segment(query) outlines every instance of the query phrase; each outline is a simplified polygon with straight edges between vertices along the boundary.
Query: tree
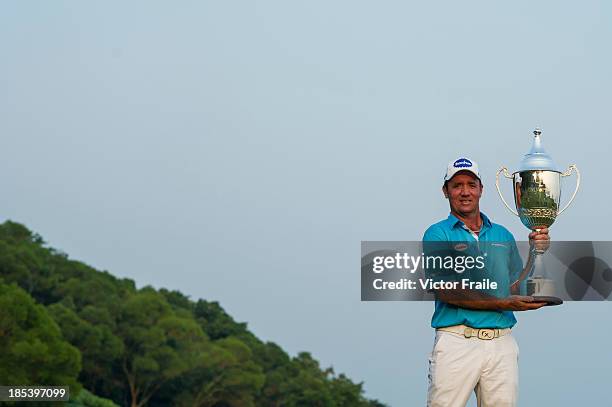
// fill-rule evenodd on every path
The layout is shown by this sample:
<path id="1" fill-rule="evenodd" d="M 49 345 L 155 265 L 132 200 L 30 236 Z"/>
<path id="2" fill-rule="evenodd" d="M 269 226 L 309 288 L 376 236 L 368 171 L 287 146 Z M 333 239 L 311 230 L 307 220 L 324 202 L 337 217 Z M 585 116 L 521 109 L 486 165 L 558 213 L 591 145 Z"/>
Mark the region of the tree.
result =
<path id="1" fill-rule="evenodd" d="M 80 378 L 85 387 L 95 392 L 101 391 L 105 394 L 111 392 L 106 384 L 113 375 L 112 367 L 123 353 L 123 342 L 111 332 L 111 324 L 108 320 L 104 309 L 94 309 L 91 305 L 81 310 L 82 318 L 73 310 L 62 304 L 57 303 L 48 307 L 49 312 L 60 327 L 66 339 L 81 351 L 83 358 L 82 372 Z"/>
<path id="2" fill-rule="evenodd" d="M 82 389 L 76 398 L 72 398 L 66 405 L 66 407 L 120 407 L 110 400 L 99 397 L 84 389 Z"/>
<path id="3" fill-rule="evenodd" d="M 221 339 L 230 336 L 236 336 L 247 332 L 246 323 L 235 323 L 234 319 L 225 312 L 218 302 L 210 302 L 203 300 L 198 300 L 194 309 L 194 315 L 208 336 L 213 340 Z"/>
<path id="4" fill-rule="evenodd" d="M 265 381 L 265 376 L 260 366 L 253 361 L 251 350 L 240 339 L 230 337 L 214 342 L 207 352 L 200 355 L 199 365 L 183 378 L 182 382 L 188 389 L 180 400 L 180 405 L 197 407 L 230 406 L 250 407 L 255 405 L 256 398 Z"/>
<path id="5" fill-rule="evenodd" d="M 71 393 L 76 394 L 80 388 L 76 379 L 81 367 L 81 357 L 79 350 L 65 341 L 58 326 L 49 315 L 44 307 L 35 303 L 33 299 L 22 289 L 14 285 L 0 284 L 0 350 L 0 382 L 4 385 L 70 385 Z"/>
<path id="6" fill-rule="evenodd" d="M 125 301 L 118 319 L 116 335 L 123 341 L 124 351 L 121 360 L 121 366 L 127 382 L 132 407 L 141 407 L 165 384 L 193 368 L 196 360 L 195 356 L 205 351 L 206 337 L 194 320 L 176 316 L 172 311 L 170 306 L 161 295 L 151 290 L 144 290 L 129 297 Z"/>

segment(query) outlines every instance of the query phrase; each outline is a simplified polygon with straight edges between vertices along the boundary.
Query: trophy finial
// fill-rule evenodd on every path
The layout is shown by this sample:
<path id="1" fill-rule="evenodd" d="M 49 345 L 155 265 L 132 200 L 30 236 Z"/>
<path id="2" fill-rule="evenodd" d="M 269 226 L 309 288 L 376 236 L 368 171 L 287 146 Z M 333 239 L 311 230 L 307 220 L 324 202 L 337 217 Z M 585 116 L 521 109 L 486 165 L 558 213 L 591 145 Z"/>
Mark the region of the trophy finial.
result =
<path id="1" fill-rule="evenodd" d="M 519 172 L 533 170 L 546 170 L 560 172 L 557 168 L 553 161 L 544 148 L 541 137 L 542 129 L 537 126 L 533 132 L 534 136 L 530 151 L 524 156 L 522 161 L 520 162 L 518 170 Z"/>

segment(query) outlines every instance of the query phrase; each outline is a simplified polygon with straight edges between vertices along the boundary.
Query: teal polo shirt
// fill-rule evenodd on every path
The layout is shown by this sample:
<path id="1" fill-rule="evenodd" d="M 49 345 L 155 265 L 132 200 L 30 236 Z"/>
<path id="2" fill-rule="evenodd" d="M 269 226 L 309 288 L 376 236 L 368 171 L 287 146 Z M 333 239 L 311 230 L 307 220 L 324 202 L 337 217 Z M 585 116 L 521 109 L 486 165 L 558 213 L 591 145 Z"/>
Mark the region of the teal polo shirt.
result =
<path id="1" fill-rule="evenodd" d="M 452 214 L 446 219 L 432 225 L 427 229 L 423 237 L 424 249 L 427 242 L 473 242 L 479 249 L 487 253 L 486 260 L 486 268 L 488 273 L 493 273 L 499 286 L 497 292 L 488 293 L 502 298 L 508 295 L 510 286 L 518 277 L 522 271 L 523 265 L 514 237 L 505 227 L 492 223 L 486 215 L 481 212 L 483 223 L 477 239 L 467 228 L 464 223 Z M 511 328 L 517 321 L 512 311 L 473 310 L 459 307 L 442 301 L 436 300 L 431 326 L 435 328 L 464 324 L 476 328 Z M 523 283 L 520 291 L 524 290 Z"/>

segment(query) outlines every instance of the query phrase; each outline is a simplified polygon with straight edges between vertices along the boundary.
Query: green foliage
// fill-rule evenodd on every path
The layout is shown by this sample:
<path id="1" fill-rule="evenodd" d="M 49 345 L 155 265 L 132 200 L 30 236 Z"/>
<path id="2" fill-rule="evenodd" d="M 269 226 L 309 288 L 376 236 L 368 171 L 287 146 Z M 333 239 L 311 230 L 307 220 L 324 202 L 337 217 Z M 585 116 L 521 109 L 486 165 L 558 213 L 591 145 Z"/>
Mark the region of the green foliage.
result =
<path id="1" fill-rule="evenodd" d="M 122 339 L 125 350 L 122 357 L 121 365 L 127 381 L 133 406 L 140 406 L 147 402 L 162 385 L 197 367 L 200 358 L 193 356 L 205 354 L 208 343 L 207 338 L 193 318 L 184 318 L 176 315 L 163 296 L 149 289 L 134 294 L 125 300 L 117 322 L 117 335 Z"/>
<path id="2" fill-rule="evenodd" d="M 265 377 L 260 366 L 252 360 L 252 352 L 243 342 L 236 338 L 226 338 L 213 343 L 206 352 L 200 355 L 198 366 L 182 378 L 180 383 L 175 383 L 176 387 L 181 384 L 189 383 L 188 390 L 184 392 L 181 398 L 177 400 L 177 405 L 185 406 L 204 407 L 218 406 L 220 404 L 232 406 L 255 406 L 255 397 L 265 382 Z"/>
<path id="3" fill-rule="evenodd" d="M 99 397 L 95 395 L 84 389 L 82 389 L 79 393 L 77 397 L 67 403 L 66 402 L 66 407 L 120 407 L 112 401 L 104 398 Z"/>
<path id="4" fill-rule="evenodd" d="M 81 356 L 77 348 L 65 341 L 60 330 L 43 306 L 36 304 L 32 298 L 22 289 L 14 285 L 0 284 L 0 345 L 0 382 L 4 385 L 68 385 L 74 393 L 80 389 L 76 379 L 80 368 Z"/>
<path id="5" fill-rule="evenodd" d="M 49 312 L 60 327 L 66 339 L 80 350 L 83 357 L 83 371 L 81 377 L 81 381 L 86 387 L 103 391 L 104 383 L 104 378 L 113 377 L 113 363 L 118 361 L 124 351 L 123 344 L 119 338 L 114 335 L 111 329 L 112 324 L 108 323 L 109 316 L 105 314 L 104 309 L 96 309 L 91 306 L 87 306 L 81 312 L 81 317 L 72 309 L 60 303 L 56 303 L 48 307 Z"/>
<path id="6" fill-rule="evenodd" d="M 217 302 L 208 302 L 204 300 L 198 300 L 194 309 L 194 315 L 204 330 L 209 336 L 213 340 L 221 339 L 233 335 L 239 335 L 244 334 L 247 330 L 245 323 L 236 323 L 231 316 L 225 313 L 225 312 Z"/>
<path id="7" fill-rule="evenodd" d="M 361 383 L 356 384 L 343 374 L 335 375 L 332 369 L 322 369 L 310 354 L 302 353 L 292 358 L 276 344 L 259 340 L 244 323 L 236 322 L 217 302 L 193 301 L 180 292 L 147 287 L 137 290 L 132 280 L 120 279 L 68 258 L 66 254 L 48 247 L 42 238 L 18 223 L 6 222 L 0 226 L 0 335 L 0 346 L 5 350 L 0 357 L 0 381 L 9 384 L 70 384 L 72 394 L 76 394 L 81 384 L 90 391 L 82 390 L 69 406 L 109 407 L 114 405 L 151 406 L 248 407 L 252 406 L 277 407 L 323 406 L 328 407 L 380 407 L 384 404 L 364 398 Z"/>

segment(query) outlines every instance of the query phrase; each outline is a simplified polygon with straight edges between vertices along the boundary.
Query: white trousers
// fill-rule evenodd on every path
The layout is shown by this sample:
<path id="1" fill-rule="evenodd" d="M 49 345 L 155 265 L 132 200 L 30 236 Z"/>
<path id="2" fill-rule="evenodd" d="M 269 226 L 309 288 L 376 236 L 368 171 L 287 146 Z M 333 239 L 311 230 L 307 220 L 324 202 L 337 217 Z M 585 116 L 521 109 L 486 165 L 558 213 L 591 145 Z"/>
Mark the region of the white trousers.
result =
<path id="1" fill-rule="evenodd" d="M 427 407 L 465 407 L 472 391 L 475 391 L 479 407 L 513 407 L 517 405 L 518 391 L 518 346 L 514 338 L 509 334 L 490 340 L 482 340 L 475 337 L 469 338 L 451 332 L 437 331 L 433 349 L 429 359 L 429 382 Z"/>

